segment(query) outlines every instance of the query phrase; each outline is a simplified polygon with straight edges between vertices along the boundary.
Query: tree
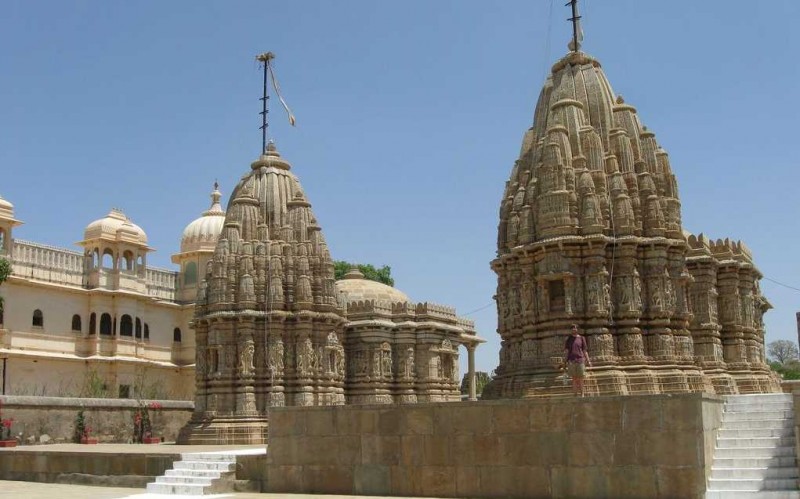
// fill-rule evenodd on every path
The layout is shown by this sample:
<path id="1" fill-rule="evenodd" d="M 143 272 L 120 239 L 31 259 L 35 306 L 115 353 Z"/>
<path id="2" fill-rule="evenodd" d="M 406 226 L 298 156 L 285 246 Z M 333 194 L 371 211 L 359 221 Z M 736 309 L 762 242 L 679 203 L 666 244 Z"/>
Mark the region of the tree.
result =
<path id="1" fill-rule="evenodd" d="M 480 371 L 475 371 L 476 385 L 476 394 L 480 396 L 482 393 L 485 386 L 491 381 L 492 377 L 488 373 Z M 462 378 L 460 389 L 461 394 L 465 395 L 469 395 L 469 376 L 466 372 Z"/>
<path id="2" fill-rule="evenodd" d="M 11 265 L 9 261 L 4 258 L 0 258 L 0 285 L 7 280 L 11 272 Z M 0 296 L 0 314 L 2 314 L 4 301 L 2 296 Z"/>
<path id="3" fill-rule="evenodd" d="M 798 359 L 798 347 L 794 342 L 787 340 L 778 340 L 768 344 L 768 354 L 769 358 L 783 365 L 790 361 Z"/>
<path id="4" fill-rule="evenodd" d="M 365 277 L 366 279 L 380 282 L 389 286 L 394 286 L 394 280 L 391 276 L 391 268 L 387 265 L 377 268 L 370 264 L 355 264 L 344 261 L 334 261 L 335 275 L 335 280 L 339 280 L 343 278 L 346 273 L 350 271 L 353 266 L 357 267 Z"/>

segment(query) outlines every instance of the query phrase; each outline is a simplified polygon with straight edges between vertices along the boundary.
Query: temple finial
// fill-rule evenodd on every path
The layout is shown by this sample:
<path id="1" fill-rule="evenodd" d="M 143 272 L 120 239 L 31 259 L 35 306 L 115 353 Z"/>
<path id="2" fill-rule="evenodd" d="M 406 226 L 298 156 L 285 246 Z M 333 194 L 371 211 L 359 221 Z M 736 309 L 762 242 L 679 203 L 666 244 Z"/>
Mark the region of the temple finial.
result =
<path id="1" fill-rule="evenodd" d="M 262 145 L 261 154 L 266 153 L 268 130 L 268 102 L 269 98 L 268 91 L 268 76 L 270 61 L 276 57 L 272 52 L 267 52 L 256 56 L 256 60 L 263 64 L 263 91 L 261 99 L 262 103 L 262 110 L 260 113 L 262 117 L 262 124 L 260 128 L 262 131 Z"/>
<path id="2" fill-rule="evenodd" d="M 573 16 L 567 19 L 572 22 L 573 28 L 573 36 L 568 46 L 570 51 L 579 52 L 583 38 L 583 32 L 580 23 L 581 16 L 578 13 L 578 5 L 577 7 L 578 0 L 571 0 L 564 6 L 571 6 L 572 15 Z"/>

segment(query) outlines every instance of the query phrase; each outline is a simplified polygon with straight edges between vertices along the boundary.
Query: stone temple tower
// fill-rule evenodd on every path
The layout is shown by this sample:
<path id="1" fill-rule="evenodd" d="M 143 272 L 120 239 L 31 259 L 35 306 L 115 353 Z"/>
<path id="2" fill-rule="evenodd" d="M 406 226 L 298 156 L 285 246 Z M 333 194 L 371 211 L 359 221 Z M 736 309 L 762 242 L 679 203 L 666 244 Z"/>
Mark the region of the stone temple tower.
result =
<path id="1" fill-rule="evenodd" d="M 498 276 L 497 303 L 502 344 L 496 378 L 484 393 L 484 398 L 533 396 L 552 393 L 570 324 L 577 323 L 588 339 L 592 364 L 590 388 L 595 394 L 622 394 L 700 391 L 726 393 L 771 391 L 778 388 L 764 361 L 761 316 L 766 307 L 758 289 L 759 273 L 737 243 L 715 244 L 683 232 L 677 184 L 666 152 L 659 145 L 653 132 L 643 126 L 635 108 L 614 93 L 597 59 L 575 49 L 555 64 L 538 98 L 533 125 L 524 135 L 521 153 L 512 170 L 500 208 L 497 257 L 491 264 Z M 691 304 L 705 301 L 713 311 L 724 293 L 725 306 L 745 307 L 751 314 L 730 312 L 726 324 L 713 313 L 696 318 Z"/>
<path id="2" fill-rule="evenodd" d="M 324 238 L 298 180 L 290 170 L 290 166 L 271 143 L 232 192 L 221 234 L 198 292 L 194 324 L 197 344 L 195 410 L 189 423 L 181 431 L 178 442 L 197 444 L 246 444 L 267 442 L 267 409 L 272 406 L 297 405 L 305 406 L 344 404 L 344 353 L 341 332 L 345 319 L 334 292 L 334 267 Z"/>

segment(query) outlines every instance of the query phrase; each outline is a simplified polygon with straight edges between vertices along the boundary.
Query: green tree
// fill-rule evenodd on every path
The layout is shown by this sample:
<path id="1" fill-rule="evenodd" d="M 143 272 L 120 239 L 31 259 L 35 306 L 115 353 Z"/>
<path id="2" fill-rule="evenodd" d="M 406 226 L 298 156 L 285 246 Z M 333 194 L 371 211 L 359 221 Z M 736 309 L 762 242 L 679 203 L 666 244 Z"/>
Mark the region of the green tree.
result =
<path id="1" fill-rule="evenodd" d="M 796 360 L 793 360 L 782 363 L 775 361 L 769 363 L 771 369 L 781 375 L 782 378 L 786 380 L 796 380 L 800 379 L 800 363 Z"/>
<path id="2" fill-rule="evenodd" d="M 476 379 L 476 393 L 479 397 L 481 395 L 485 386 L 490 382 L 492 378 L 489 373 L 484 372 L 480 371 L 476 371 L 475 375 Z M 468 373 L 465 373 L 462 379 L 460 390 L 461 394 L 465 395 L 469 395 L 469 384 Z"/>
<path id="3" fill-rule="evenodd" d="M 11 272 L 11 265 L 9 261 L 4 258 L 0 258 L 0 285 L 7 280 Z M 0 314 L 2 314 L 4 301 L 2 296 L 0 296 Z"/>
<path id="4" fill-rule="evenodd" d="M 335 280 L 339 280 L 343 278 L 346 273 L 354 266 L 358 268 L 365 277 L 367 279 L 382 283 L 390 286 L 394 286 L 394 280 L 391 276 L 391 268 L 387 265 L 377 268 L 371 264 L 356 264 L 344 261 L 334 261 L 335 275 Z"/>

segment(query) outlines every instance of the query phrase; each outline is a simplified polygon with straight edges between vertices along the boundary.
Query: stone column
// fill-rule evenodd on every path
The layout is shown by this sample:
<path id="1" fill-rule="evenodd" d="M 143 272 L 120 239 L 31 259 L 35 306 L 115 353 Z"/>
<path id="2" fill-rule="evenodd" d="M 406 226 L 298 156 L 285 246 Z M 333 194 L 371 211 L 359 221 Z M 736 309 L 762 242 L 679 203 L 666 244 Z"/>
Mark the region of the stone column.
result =
<path id="1" fill-rule="evenodd" d="M 475 364 L 475 344 L 467 344 L 468 358 L 468 372 L 469 392 L 468 401 L 477 401 L 476 387 Z"/>

